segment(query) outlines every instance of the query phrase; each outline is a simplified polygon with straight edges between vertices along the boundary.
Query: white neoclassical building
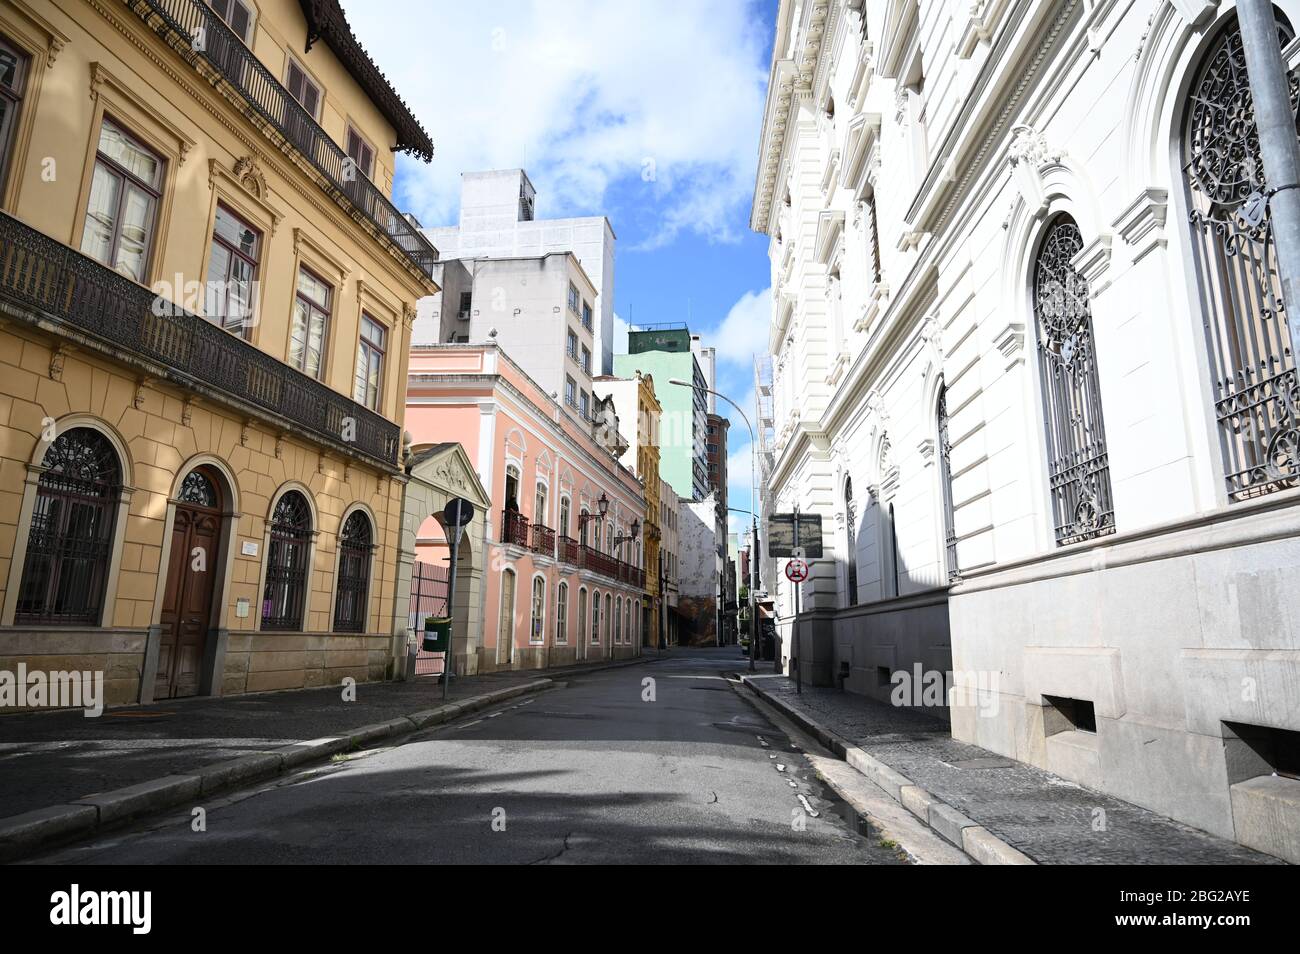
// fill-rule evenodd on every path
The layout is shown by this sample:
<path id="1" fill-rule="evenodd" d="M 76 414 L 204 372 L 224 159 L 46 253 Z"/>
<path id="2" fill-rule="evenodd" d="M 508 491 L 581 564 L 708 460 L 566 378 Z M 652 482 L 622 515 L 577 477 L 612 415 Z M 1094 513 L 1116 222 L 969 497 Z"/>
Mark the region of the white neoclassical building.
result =
<path id="1" fill-rule="evenodd" d="M 1252 194 L 1267 195 L 1233 0 L 781 0 L 751 225 L 771 237 L 774 448 L 767 466 L 768 511 L 800 508 L 823 515 L 825 555 L 802 588 L 803 677 L 886 699 L 913 666 L 951 671 L 946 710 L 955 736 L 1228 837 L 1300 861 L 1300 394 L 1272 259 L 1270 221 L 1246 215 Z M 1285 61 L 1300 65 L 1300 0 L 1278 0 L 1276 12 Z M 788 658 L 793 595 L 782 578 L 776 594 Z"/>

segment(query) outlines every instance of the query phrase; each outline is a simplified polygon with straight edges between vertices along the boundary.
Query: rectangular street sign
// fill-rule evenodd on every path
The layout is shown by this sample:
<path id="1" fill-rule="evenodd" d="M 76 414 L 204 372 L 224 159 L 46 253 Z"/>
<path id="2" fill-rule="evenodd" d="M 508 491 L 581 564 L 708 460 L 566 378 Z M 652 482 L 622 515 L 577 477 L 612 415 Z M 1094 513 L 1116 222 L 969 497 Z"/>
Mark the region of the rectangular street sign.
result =
<path id="1" fill-rule="evenodd" d="M 794 556 L 795 536 L 795 514 L 791 513 L 769 515 L 767 523 L 768 531 L 768 543 L 767 556 L 777 558 L 790 558 Z M 798 537 L 804 559 L 819 559 L 823 557 L 822 542 L 822 523 L 820 514 L 809 514 L 799 513 L 798 518 Z"/>

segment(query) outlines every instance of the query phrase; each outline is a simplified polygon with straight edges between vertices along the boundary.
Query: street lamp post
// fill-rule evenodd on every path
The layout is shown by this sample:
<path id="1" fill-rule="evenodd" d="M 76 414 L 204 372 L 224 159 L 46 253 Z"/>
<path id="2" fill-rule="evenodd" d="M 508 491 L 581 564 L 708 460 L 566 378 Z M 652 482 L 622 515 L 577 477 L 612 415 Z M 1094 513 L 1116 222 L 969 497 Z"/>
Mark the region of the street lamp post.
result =
<path id="1" fill-rule="evenodd" d="M 754 535 L 757 540 L 757 523 L 753 508 L 757 506 L 757 498 L 755 481 L 756 467 L 756 448 L 754 431 L 746 413 L 735 401 L 718 391 L 679 379 L 670 379 L 669 383 L 709 393 L 725 401 L 737 410 L 749 431 L 751 454 L 751 517 L 754 521 Z M 755 580 L 756 561 L 751 556 L 750 567 L 749 605 L 751 625 L 749 655 L 749 671 L 756 671 L 755 657 L 758 649 Z"/>

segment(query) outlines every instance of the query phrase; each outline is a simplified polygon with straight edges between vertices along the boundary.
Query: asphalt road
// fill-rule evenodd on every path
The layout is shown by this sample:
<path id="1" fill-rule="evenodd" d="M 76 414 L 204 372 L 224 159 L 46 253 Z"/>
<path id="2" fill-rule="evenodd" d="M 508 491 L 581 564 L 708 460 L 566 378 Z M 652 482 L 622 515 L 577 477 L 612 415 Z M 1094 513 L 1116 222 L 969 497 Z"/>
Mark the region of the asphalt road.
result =
<path id="1" fill-rule="evenodd" d="M 669 660 L 578 676 L 553 690 L 525 697 L 380 747 L 216 799 L 44 856 L 40 862 L 96 864 L 347 863 L 901 863 L 896 849 L 880 841 L 843 802 L 817 780 L 803 755 L 734 689 L 724 674 L 743 668 L 745 660 L 734 650 L 677 650 Z M 206 830 L 194 831 L 195 807 L 203 807 Z"/>

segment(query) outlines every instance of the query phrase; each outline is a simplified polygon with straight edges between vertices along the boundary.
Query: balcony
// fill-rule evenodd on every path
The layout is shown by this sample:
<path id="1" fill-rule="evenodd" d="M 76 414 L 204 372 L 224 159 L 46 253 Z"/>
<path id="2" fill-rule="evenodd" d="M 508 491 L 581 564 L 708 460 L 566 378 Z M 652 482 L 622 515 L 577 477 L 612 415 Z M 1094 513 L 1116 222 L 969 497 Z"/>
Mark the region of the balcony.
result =
<path id="1" fill-rule="evenodd" d="M 556 535 L 554 530 L 541 524 L 533 524 L 531 529 L 532 533 L 531 548 L 533 552 L 549 556 L 554 556 Z"/>
<path id="2" fill-rule="evenodd" d="M 579 545 L 577 541 L 567 536 L 561 535 L 559 538 L 560 546 L 559 558 L 564 562 L 573 565 L 578 565 L 579 561 Z"/>
<path id="3" fill-rule="evenodd" d="M 593 572 L 603 575 L 612 579 L 618 579 L 618 562 L 615 558 L 583 544 L 580 549 L 582 565 Z"/>
<path id="4" fill-rule="evenodd" d="M 529 548 L 529 520 L 516 510 L 508 510 L 503 513 L 502 542 L 524 548 Z"/>
<path id="5" fill-rule="evenodd" d="M 182 388 L 256 416 L 286 431 L 298 432 L 350 456 L 365 458 L 391 470 L 396 467 L 401 433 L 397 425 L 211 323 L 6 214 L 0 212 L 0 299 L 18 305 L 23 318 L 48 331 L 77 339 L 120 360 L 129 360 L 141 367 L 148 377 L 171 382 Z"/>
<path id="6" fill-rule="evenodd" d="M 364 174 L 357 172 L 344 152 L 213 11 L 200 0 L 125 0 L 128 6 L 199 72 L 212 79 L 224 80 L 249 118 L 275 140 L 287 142 L 322 178 L 321 187 L 346 209 L 350 209 L 393 245 L 410 264 L 430 278 L 439 253 Z M 204 37 L 204 43 L 195 43 L 195 37 Z"/>

